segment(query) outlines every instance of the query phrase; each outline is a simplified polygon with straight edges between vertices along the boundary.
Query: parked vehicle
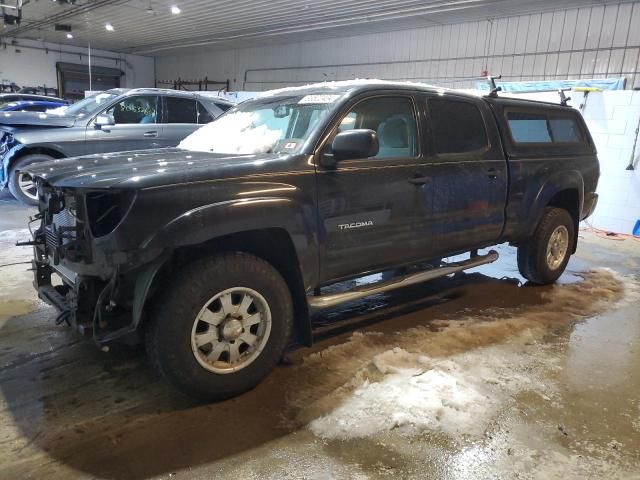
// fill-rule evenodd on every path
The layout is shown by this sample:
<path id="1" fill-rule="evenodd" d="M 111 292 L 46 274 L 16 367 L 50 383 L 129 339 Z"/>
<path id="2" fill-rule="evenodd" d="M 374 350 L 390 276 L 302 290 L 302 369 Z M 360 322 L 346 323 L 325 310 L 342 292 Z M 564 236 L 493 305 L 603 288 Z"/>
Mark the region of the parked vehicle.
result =
<path id="1" fill-rule="evenodd" d="M 225 100 L 192 92 L 158 89 L 112 89 L 92 96 L 65 108 L 61 111 L 47 114 L 28 112 L 0 113 L 0 157 L 2 161 L 0 172 L 0 189 L 8 186 L 12 194 L 23 203 L 37 205 L 36 189 L 29 175 L 18 171 L 33 163 L 87 154 L 175 146 L 178 142 L 204 124 L 213 120 L 234 104 Z"/>
<path id="2" fill-rule="evenodd" d="M 0 106 L 0 112 L 39 112 L 43 113 L 53 109 L 67 106 L 68 102 L 62 100 L 58 101 L 46 100 L 18 100 L 20 101 L 9 102 Z"/>
<path id="3" fill-rule="evenodd" d="M 67 103 L 67 101 L 57 97 L 25 93 L 0 93 L 0 107 L 7 103 L 15 102 L 20 101 L 51 101 L 56 102 Z"/>
<path id="4" fill-rule="evenodd" d="M 290 343 L 312 343 L 311 311 L 494 262 L 499 256 L 494 250 L 480 255 L 477 250 L 507 241 L 518 247 L 518 266 L 522 275 L 534 284 L 551 284 L 561 275 L 577 245 L 578 224 L 596 208 L 599 165 L 594 144 L 579 112 L 570 107 L 510 98 L 478 97 L 409 83 L 339 83 L 280 91 L 237 105 L 219 120 L 193 133 L 176 148 L 91 156 L 46 163 L 27 170 L 38 182 L 39 224 L 33 234 L 35 283 L 40 297 L 59 309 L 63 317 L 103 347 L 114 341 L 145 341 L 154 364 L 175 386 L 190 395 L 207 400 L 233 396 L 254 387 L 271 370 Z M 347 291 L 328 293 L 322 287 L 361 275 L 424 264 L 424 270 L 409 269 L 399 277 Z M 430 260 L 470 252 L 469 260 L 446 264 Z M 56 287 L 51 283 L 52 274 L 62 279 Z"/>

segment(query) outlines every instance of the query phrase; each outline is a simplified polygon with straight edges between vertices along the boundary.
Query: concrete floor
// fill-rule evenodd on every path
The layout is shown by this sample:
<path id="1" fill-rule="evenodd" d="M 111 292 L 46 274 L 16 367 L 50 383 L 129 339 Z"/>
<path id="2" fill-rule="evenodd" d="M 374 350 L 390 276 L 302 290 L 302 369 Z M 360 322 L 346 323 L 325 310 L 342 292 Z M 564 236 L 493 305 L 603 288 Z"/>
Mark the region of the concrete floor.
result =
<path id="1" fill-rule="evenodd" d="M 290 365 L 278 367 L 258 388 L 240 397 L 213 405 L 197 405 L 162 383 L 146 365 L 139 350 L 120 348 L 106 355 L 64 327 L 54 326 L 55 311 L 35 299 L 25 264 L 0 269 L 0 478 L 104 478 L 127 479 L 158 478 L 292 478 L 327 479 L 423 478 L 466 479 L 489 478 L 640 478 L 640 243 L 630 239 L 623 242 L 608 241 L 583 232 L 579 250 L 559 285 L 544 288 L 524 286 L 515 266 L 514 249 L 500 246 L 501 261 L 459 276 L 368 299 L 315 317 L 319 340 L 313 348 L 291 352 Z M 0 195 L 0 265 L 29 260 L 29 249 L 13 247 L 14 240 L 25 237 L 24 220 L 29 211 Z"/>

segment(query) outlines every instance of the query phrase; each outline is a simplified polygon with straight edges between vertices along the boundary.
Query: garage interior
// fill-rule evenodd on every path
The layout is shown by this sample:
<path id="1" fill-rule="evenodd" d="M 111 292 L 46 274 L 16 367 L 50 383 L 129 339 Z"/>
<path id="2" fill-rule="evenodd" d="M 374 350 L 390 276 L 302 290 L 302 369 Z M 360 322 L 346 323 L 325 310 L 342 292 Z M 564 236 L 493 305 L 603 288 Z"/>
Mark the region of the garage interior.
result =
<path id="1" fill-rule="evenodd" d="M 75 0 L 1 0 L 3 24 L 0 28 L 0 94 L 28 87 L 73 101 L 108 88 L 154 88 L 207 91 L 238 103 L 268 90 L 358 79 L 418 82 L 480 94 L 488 93 L 487 76 L 499 77 L 500 95 L 560 103 L 559 88 L 585 120 L 597 149 L 600 166 L 597 209 L 579 226 L 577 251 L 555 286 L 532 286 L 519 274 L 514 246 L 498 245 L 499 261 L 444 278 L 361 299 L 313 314 L 314 346 L 291 349 L 272 373 L 253 390 L 223 402 L 203 404 L 186 397 L 162 381 L 146 361 L 142 347 L 115 346 L 104 352 L 64 324 L 56 325 L 57 311 L 37 298 L 30 267 L 32 248 L 15 244 L 31 239 L 27 224 L 38 209 L 20 204 L 6 189 L 0 195 L 0 478 L 81 478 L 140 479 L 152 478 L 347 479 L 409 478 L 422 479 L 640 479 L 640 35 L 640 1 L 577 0 L 327 1 Z M 343 283 L 362 285 L 378 280 L 377 274 Z"/>

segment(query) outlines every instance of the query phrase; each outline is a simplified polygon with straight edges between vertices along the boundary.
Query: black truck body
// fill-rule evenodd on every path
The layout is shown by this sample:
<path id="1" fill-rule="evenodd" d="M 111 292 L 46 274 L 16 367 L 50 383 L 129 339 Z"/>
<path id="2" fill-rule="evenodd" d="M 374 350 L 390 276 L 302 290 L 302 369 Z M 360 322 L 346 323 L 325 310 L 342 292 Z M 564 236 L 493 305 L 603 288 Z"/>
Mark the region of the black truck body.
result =
<path id="1" fill-rule="evenodd" d="M 35 286 L 42 298 L 54 305 L 80 330 L 92 335 L 101 346 L 115 340 L 138 341 L 154 321 L 153 306 L 172 291 L 182 269 L 200 259 L 232 254 L 249 255 L 267 263 L 281 276 L 291 298 L 292 318 L 287 335 L 304 344 L 311 343 L 310 309 L 322 307 L 321 287 L 349 278 L 414 265 L 506 242 L 519 246 L 519 266 L 524 276 L 539 284 L 557 279 L 576 247 L 578 223 L 592 213 L 597 202 L 598 161 L 594 144 L 579 111 L 562 105 L 491 96 L 482 97 L 413 84 L 383 82 L 339 83 L 280 91 L 233 108 L 216 122 L 255 104 L 275 105 L 270 123 L 289 122 L 276 147 L 258 153 L 220 153 L 180 148 L 114 153 L 58 160 L 29 168 L 28 173 L 37 179 L 40 208 L 34 239 Z M 161 369 L 184 391 L 205 398 L 221 398 L 250 388 L 257 380 L 235 387 L 218 384 L 205 391 L 176 379 L 166 364 Z M 323 104 L 319 119 L 302 134 L 295 133 L 294 115 L 304 118 L 315 101 Z M 219 337 L 234 344 L 236 336 L 220 331 Z M 396 288 L 393 280 L 382 283 L 382 288 Z M 448 266 L 432 262 L 435 272 Z M 543 256 L 550 262 L 546 271 L 541 264 Z M 63 280 L 53 287 L 52 274 Z M 404 283 L 421 279 L 400 276 Z M 561 225 L 547 235 L 548 225 Z M 229 316 L 222 323 L 232 329 Z"/>

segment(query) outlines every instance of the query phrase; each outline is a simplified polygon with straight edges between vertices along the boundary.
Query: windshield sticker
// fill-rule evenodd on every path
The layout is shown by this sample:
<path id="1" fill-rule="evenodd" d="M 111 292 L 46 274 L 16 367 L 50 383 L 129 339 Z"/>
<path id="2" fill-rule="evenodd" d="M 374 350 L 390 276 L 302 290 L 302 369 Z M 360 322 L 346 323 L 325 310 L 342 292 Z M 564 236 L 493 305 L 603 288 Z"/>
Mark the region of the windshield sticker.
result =
<path id="1" fill-rule="evenodd" d="M 297 142 L 288 142 L 282 147 L 285 149 L 295 149 L 297 145 Z"/>
<path id="2" fill-rule="evenodd" d="M 332 103 L 338 99 L 341 95 L 329 94 L 320 94 L 316 95 L 307 95 L 302 98 L 297 104 L 327 104 Z"/>

